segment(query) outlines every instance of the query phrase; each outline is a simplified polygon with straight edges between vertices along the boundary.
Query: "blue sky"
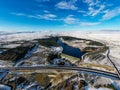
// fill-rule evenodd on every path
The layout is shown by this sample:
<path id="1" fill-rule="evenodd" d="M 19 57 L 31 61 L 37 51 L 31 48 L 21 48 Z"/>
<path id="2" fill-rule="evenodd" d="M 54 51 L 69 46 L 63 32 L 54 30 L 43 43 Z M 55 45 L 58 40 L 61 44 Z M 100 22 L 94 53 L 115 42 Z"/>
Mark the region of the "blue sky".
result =
<path id="1" fill-rule="evenodd" d="M 2 31 L 6 30 L 13 31 L 13 30 L 18 31 L 40 31 L 45 30 L 60 31 L 79 30 L 120 30 L 120 0 L 0 0 L 0 30 Z"/>

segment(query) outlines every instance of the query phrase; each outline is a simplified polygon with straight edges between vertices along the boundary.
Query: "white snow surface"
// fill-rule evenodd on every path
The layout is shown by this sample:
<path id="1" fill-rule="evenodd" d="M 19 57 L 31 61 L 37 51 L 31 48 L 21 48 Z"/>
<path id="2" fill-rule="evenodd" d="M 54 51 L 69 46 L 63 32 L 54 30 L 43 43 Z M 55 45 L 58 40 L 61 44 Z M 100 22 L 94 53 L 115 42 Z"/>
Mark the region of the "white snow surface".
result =
<path id="1" fill-rule="evenodd" d="M 35 83 L 31 83 L 31 84 L 27 86 L 23 89 L 21 90 L 42 90 L 40 86 L 38 86 L 38 83 L 34 82 Z M 37 89 L 36 87 L 37 85 Z M 34 88 L 34 86 L 35 86 L 35 87 Z"/>
<path id="2" fill-rule="evenodd" d="M 12 41 L 25 40 L 31 40 L 39 38 L 42 38 L 46 36 L 47 35 L 49 35 L 56 34 L 56 33 L 48 31 L 43 31 L 45 32 L 34 32 L 30 33 L 32 32 L 28 33 L 23 33 L 25 32 L 21 33 L 16 33 L 8 34 L 4 34 L 0 35 L 0 42 Z M 6 33 L 8 32 L 3 32 Z"/>
<path id="3" fill-rule="evenodd" d="M 45 37 L 50 35 L 51 36 L 58 36 L 56 35 L 67 36 L 65 35 L 70 36 L 81 38 L 89 39 L 98 41 L 106 43 L 110 48 L 110 54 L 113 58 L 114 57 L 113 61 L 119 68 L 120 64 L 120 32 L 114 31 L 115 32 L 108 30 L 110 31 L 101 31 L 103 30 L 99 31 L 89 32 L 83 31 L 85 32 L 81 31 L 74 31 L 60 32 L 46 31 L 36 32 L 32 32 L 28 33 L 30 32 L 25 33 L 27 32 L 23 33 L 25 32 L 20 33 L 4 32 L 4 31 L 2 32 L 1 30 L 0 35 L 0 42 L 12 41 L 25 40 L 31 40 L 41 38 L 45 38 Z"/>
<path id="4" fill-rule="evenodd" d="M 81 38 L 89 39 L 97 41 L 104 43 L 108 46 L 110 47 L 110 56 L 115 58 L 112 59 L 112 60 L 119 68 L 120 66 L 120 31 L 112 31 L 108 30 L 110 31 L 101 31 L 87 32 L 77 31 L 71 32 L 61 33 L 61 35 L 70 36 Z"/>
<path id="5" fill-rule="evenodd" d="M 103 88 L 96 88 L 87 86 L 85 89 L 86 90 L 111 90 L 113 89 Z"/>
<path id="6" fill-rule="evenodd" d="M 0 90 L 11 90 L 11 87 L 10 87 L 6 85 L 0 84 Z"/>

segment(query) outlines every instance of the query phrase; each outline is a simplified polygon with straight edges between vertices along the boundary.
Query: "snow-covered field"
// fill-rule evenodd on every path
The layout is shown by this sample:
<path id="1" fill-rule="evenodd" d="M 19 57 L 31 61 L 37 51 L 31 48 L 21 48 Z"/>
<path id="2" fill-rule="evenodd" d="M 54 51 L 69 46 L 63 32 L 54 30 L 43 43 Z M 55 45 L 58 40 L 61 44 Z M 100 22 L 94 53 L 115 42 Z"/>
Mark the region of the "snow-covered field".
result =
<path id="1" fill-rule="evenodd" d="M 120 31 L 102 31 L 90 32 L 86 32 L 76 31 L 74 32 L 62 33 L 63 35 L 67 35 L 80 38 L 84 38 L 98 41 L 104 43 L 108 46 L 110 47 L 110 55 L 112 60 L 118 67 L 119 69 L 120 67 Z"/>
<path id="2" fill-rule="evenodd" d="M 49 35 L 56 34 L 56 33 L 48 31 L 44 31 L 42 32 L 32 32 L 28 33 L 30 32 L 25 33 L 27 32 L 23 33 L 25 32 L 19 33 L 15 32 L 17 33 L 5 34 L 8 32 L 0 32 L 0 42 L 12 41 L 25 40 L 30 40 L 40 38 L 46 37 L 44 36 Z"/>
<path id="3" fill-rule="evenodd" d="M 23 40 L 31 40 L 39 38 L 42 38 L 49 35 L 53 36 L 56 35 L 64 35 L 76 37 L 81 38 L 96 40 L 102 42 L 106 43 L 110 48 L 110 54 L 113 59 L 114 63 L 119 66 L 120 66 L 120 31 L 98 31 L 90 32 L 76 31 L 60 32 L 52 32 L 48 31 L 38 32 L 32 32 L 28 33 L 30 32 L 25 33 L 27 32 L 23 33 L 25 32 L 20 33 L 14 32 L 15 33 L 9 32 L 11 33 L 6 32 L 2 32 L 1 30 L 0 35 L 0 42 L 14 41 Z"/>
<path id="4" fill-rule="evenodd" d="M 47 31 L 43 32 L 32 32 L 28 33 L 30 32 L 24 33 L 25 32 L 19 33 L 14 33 L 0 32 L 0 43 L 5 42 L 13 41 L 24 40 L 31 40 L 41 38 L 43 38 L 50 35 L 53 36 L 60 35 L 71 36 L 81 38 L 89 39 L 98 41 L 102 42 L 106 44 L 110 47 L 110 57 L 117 66 L 119 69 L 120 67 L 120 36 L 120 32 L 115 32 L 105 31 L 89 32 L 75 31 L 63 32 L 57 33 L 59 32 L 52 32 Z M 111 80 L 103 78 L 104 79 L 98 79 L 95 84 L 113 84 L 116 88 L 120 88 L 117 86 L 114 85 L 120 85 L 120 83 L 116 82 L 114 82 Z M 84 89 L 87 90 L 111 90 L 111 89 L 100 87 L 102 88 L 97 89 L 92 86 L 89 86 L 89 85 Z M 10 87 L 6 86 L 1 84 L 0 86 L 0 90 L 4 89 L 6 90 L 10 90 Z M 26 57 L 31 55 L 31 53 L 32 53 L 38 52 L 40 52 L 35 50 L 35 52 L 34 51 L 34 49 L 32 52 L 27 53 Z M 26 89 L 30 88 L 34 85 L 36 85 L 36 83 L 32 83 L 32 84 L 26 87 Z M 7 63 L 4 61 L 0 61 L 0 66 L 4 65 Z M 15 47 L 18 45 L 8 45 L 5 47 Z M 5 75 L 7 73 L 4 73 L 1 77 Z M 41 89 L 38 86 L 39 90 Z"/>
<path id="5" fill-rule="evenodd" d="M 88 34 L 88 38 L 89 37 L 92 39 L 98 40 L 99 42 L 99 40 L 103 42 L 105 42 L 105 44 L 107 44 L 110 48 L 110 55 L 112 60 L 118 67 L 119 69 L 120 65 L 120 32 L 115 32 L 111 33 L 107 32 L 102 33 L 103 32 L 99 33 L 94 33 Z"/>
<path id="6" fill-rule="evenodd" d="M 6 85 L 0 84 L 0 90 L 11 90 L 11 87 L 10 87 Z"/>

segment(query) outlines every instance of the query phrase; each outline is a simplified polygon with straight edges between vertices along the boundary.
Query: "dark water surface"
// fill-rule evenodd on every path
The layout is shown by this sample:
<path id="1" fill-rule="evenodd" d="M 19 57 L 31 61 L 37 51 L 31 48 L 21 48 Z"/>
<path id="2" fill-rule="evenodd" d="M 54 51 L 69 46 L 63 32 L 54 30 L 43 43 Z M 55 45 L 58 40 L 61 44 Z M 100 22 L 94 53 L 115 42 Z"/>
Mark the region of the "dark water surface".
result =
<path id="1" fill-rule="evenodd" d="M 76 47 L 69 46 L 63 43 L 62 42 L 60 39 L 56 42 L 63 48 L 63 53 L 73 56 L 79 58 L 86 53 L 82 52 L 81 52 L 79 48 L 74 48 Z"/>

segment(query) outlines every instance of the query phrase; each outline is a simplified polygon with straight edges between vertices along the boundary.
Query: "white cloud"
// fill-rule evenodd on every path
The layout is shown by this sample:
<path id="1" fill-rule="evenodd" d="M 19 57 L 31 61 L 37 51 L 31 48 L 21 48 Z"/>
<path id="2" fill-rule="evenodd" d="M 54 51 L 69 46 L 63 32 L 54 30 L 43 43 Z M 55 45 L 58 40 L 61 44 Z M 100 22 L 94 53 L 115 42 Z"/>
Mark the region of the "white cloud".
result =
<path id="1" fill-rule="evenodd" d="M 74 17 L 74 15 L 69 15 L 64 19 L 62 20 L 67 24 L 72 24 L 84 26 L 94 26 L 100 24 L 102 22 L 80 22 L 80 20 L 79 19 Z"/>
<path id="2" fill-rule="evenodd" d="M 102 22 L 80 22 L 80 25 L 83 26 L 94 26 L 100 24 Z"/>
<path id="3" fill-rule="evenodd" d="M 98 9 L 95 9 L 91 7 L 89 7 L 89 10 L 88 15 L 93 16 L 94 16 L 100 13 L 105 7 L 105 5 L 100 5 Z"/>
<path id="4" fill-rule="evenodd" d="M 33 15 L 27 15 L 28 18 L 32 18 L 41 19 L 37 16 Z"/>
<path id="5" fill-rule="evenodd" d="M 116 7 L 118 8 L 115 8 L 112 10 L 107 11 L 105 14 L 104 16 L 103 14 L 102 20 L 107 20 L 119 15 L 120 15 L 120 7 Z"/>
<path id="6" fill-rule="evenodd" d="M 101 12 L 104 13 L 104 14 L 108 12 L 110 10 L 108 9 L 104 10 Z"/>
<path id="7" fill-rule="evenodd" d="M 51 13 L 47 10 L 42 11 L 45 13 Z"/>
<path id="8" fill-rule="evenodd" d="M 90 6 L 98 6 L 100 2 L 99 0 L 83 0 L 83 2 L 88 4 Z"/>
<path id="9" fill-rule="evenodd" d="M 57 20 L 56 17 L 58 17 L 54 14 L 48 13 L 41 15 L 42 14 L 34 15 L 30 15 L 22 13 L 15 13 L 14 12 L 10 13 L 10 14 L 18 16 L 24 16 L 30 18 L 42 19 L 49 20 Z"/>
<path id="10" fill-rule="evenodd" d="M 82 10 L 78 10 L 79 13 L 86 13 L 86 11 Z"/>
<path id="11" fill-rule="evenodd" d="M 75 6 L 75 2 L 78 0 L 70 0 L 69 2 L 63 1 L 62 1 L 57 4 L 56 5 L 57 8 L 62 9 L 66 9 L 77 10 L 79 8 Z"/>
<path id="12" fill-rule="evenodd" d="M 88 4 L 93 3 L 93 0 L 83 0 L 83 2 L 88 3 Z"/>
<path id="13" fill-rule="evenodd" d="M 18 16 L 25 16 L 27 14 L 21 13 L 17 13 L 14 12 L 10 13 L 10 14 Z"/>
<path id="14" fill-rule="evenodd" d="M 28 15 L 23 13 L 19 13 L 13 12 L 9 14 L 11 14 L 17 16 L 24 16 L 30 18 L 39 18 L 37 16 L 33 15 Z"/>
<path id="15" fill-rule="evenodd" d="M 86 15 L 93 16 L 95 16 L 99 14 L 100 13 L 105 9 L 106 5 L 104 5 L 104 2 L 100 2 L 100 0 L 84 0 L 83 2 L 87 4 L 88 4 L 88 11 Z"/>
<path id="16" fill-rule="evenodd" d="M 38 15 L 37 16 L 37 17 L 42 19 L 49 20 L 54 20 L 57 16 L 53 14 L 48 13 L 50 14 Z"/>
<path id="17" fill-rule="evenodd" d="M 51 0 L 34 0 L 37 2 L 44 2 L 49 1 Z"/>
<path id="18" fill-rule="evenodd" d="M 77 24 L 78 23 L 78 19 L 74 18 L 73 19 L 73 15 L 69 15 L 64 19 L 62 20 L 67 24 Z"/>

